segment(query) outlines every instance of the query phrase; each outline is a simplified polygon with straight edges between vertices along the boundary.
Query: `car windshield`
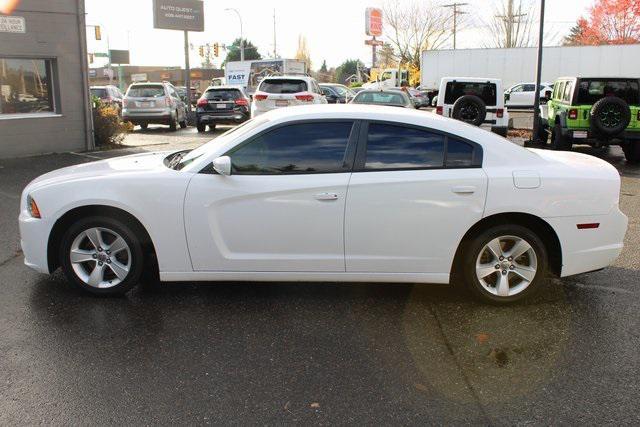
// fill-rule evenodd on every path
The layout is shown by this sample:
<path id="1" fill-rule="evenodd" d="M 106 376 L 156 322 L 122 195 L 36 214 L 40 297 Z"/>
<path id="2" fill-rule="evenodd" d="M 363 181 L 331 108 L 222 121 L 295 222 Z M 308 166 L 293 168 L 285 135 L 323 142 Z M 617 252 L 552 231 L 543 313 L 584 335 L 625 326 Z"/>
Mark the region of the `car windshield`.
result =
<path id="1" fill-rule="evenodd" d="M 332 86 L 332 89 L 336 91 L 340 96 L 345 97 L 347 96 L 352 97 L 356 94 L 349 89 L 343 86 Z"/>
<path id="2" fill-rule="evenodd" d="M 205 144 L 191 151 L 182 151 L 174 153 L 167 157 L 169 167 L 176 170 L 180 170 L 192 163 L 200 157 L 211 150 L 214 145 L 218 145 L 226 142 L 231 138 L 241 137 L 241 136 L 250 132 L 268 122 L 269 120 L 263 117 L 255 119 L 251 119 L 231 129 Z"/>
<path id="3" fill-rule="evenodd" d="M 240 91 L 236 89 L 211 89 L 205 92 L 204 96 L 207 100 L 218 101 L 233 101 L 241 97 Z"/>
<path id="4" fill-rule="evenodd" d="M 402 93 L 380 92 L 361 92 L 357 94 L 352 102 L 358 104 L 376 104 L 387 105 L 404 106 L 407 104 L 407 100 L 405 98 Z"/>
<path id="5" fill-rule="evenodd" d="M 165 96 L 164 89 L 161 85 L 139 85 L 130 87 L 127 96 L 140 98 L 145 97 L 151 97 L 155 98 Z"/>
<path id="6" fill-rule="evenodd" d="M 92 96 L 97 97 L 103 99 L 108 97 L 107 90 L 104 88 L 91 88 L 90 91 Z"/>
<path id="7" fill-rule="evenodd" d="M 614 80 L 594 79 L 585 79 L 580 81 L 578 89 L 577 104 L 584 105 L 592 105 L 600 99 L 607 96 L 615 96 L 624 100 L 631 105 L 640 105 L 640 93 L 638 80 L 626 80 L 618 79 Z"/>
<path id="8" fill-rule="evenodd" d="M 307 91 L 307 84 L 304 80 L 286 79 L 264 79 L 261 84 L 259 90 L 263 92 L 275 94 L 289 94 Z"/>
<path id="9" fill-rule="evenodd" d="M 444 103 L 447 104 L 452 104 L 461 97 L 467 95 L 473 95 L 482 99 L 487 106 L 495 106 L 497 98 L 496 93 L 496 83 L 480 82 L 454 82 L 447 82 Z"/>

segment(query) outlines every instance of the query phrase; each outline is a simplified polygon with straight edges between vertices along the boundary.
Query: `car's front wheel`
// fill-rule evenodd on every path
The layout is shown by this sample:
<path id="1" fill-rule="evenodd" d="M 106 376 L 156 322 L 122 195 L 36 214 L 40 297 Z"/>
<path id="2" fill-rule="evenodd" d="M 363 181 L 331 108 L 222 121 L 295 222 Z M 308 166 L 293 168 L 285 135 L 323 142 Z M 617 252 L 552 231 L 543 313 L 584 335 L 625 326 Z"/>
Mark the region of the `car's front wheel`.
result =
<path id="1" fill-rule="evenodd" d="M 546 277 L 548 263 L 546 247 L 540 237 L 527 228 L 517 225 L 501 225 L 489 228 L 472 239 L 463 252 L 462 269 L 464 279 L 469 288 L 474 295 L 484 301 L 496 304 L 507 304 L 519 301 L 532 295 L 542 286 Z"/>
<path id="2" fill-rule="evenodd" d="M 114 218 L 96 216 L 83 219 L 74 223 L 65 233 L 62 239 L 59 253 L 60 263 L 65 274 L 70 281 L 83 289 L 95 294 L 110 295 L 118 295 L 126 293 L 137 284 L 142 274 L 144 262 L 142 245 L 129 225 Z"/>

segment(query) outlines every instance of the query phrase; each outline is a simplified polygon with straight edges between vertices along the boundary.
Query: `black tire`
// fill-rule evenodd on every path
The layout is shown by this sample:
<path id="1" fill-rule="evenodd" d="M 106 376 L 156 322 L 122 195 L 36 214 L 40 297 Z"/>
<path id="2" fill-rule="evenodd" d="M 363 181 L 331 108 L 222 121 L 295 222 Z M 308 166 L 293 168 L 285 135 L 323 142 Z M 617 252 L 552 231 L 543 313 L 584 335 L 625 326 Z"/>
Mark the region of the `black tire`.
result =
<path id="1" fill-rule="evenodd" d="M 480 233 L 466 243 L 461 253 L 462 260 L 458 267 L 462 270 L 460 275 L 463 279 L 467 287 L 474 296 L 484 302 L 499 305 L 505 305 L 518 302 L 530 297 L 539 291 L 544 284 L 547 276 L 548 260 L 547 250 L 541 238 L 527 227 L 515 225 L 501 225 L 493 226 Z M 476 270 L 476 262 L 486 256 L 485 245 L 501 236 L 512 236 L 523 240 L 529 244 L 535 255 L 537 265 L 535 275 L 528 285 L 519 292 L 509 296 L 499 296 L 487 290 L 477 277 Z M 507 281 L 511 280 L 509 289 L 516 291 L 520 277 L 507 267 Z M 486 276 L 486 281 L 491 282 L 500 278 L 502 274 L 502 269 L 496 269 L 496 272 Z M 530 255 L 527 253 L 521 256 L 526 258 L 516 258 L 522 261 L 528 259 Z M 504 247 L 507 254 L 510 248 Z M 494 287 L 497 293 L 497 281 Z M 509 261 L 505 259 L 506 263 L 514 263 Z M 501 265 L 499 260 L 496 265 Z M 494 264 L 490 260 L 488 264 Z"/>
<path id="2" fill-rule="evenodd" d="M 187 127 L 187 122 L 185 117 L 185 120 L 184 120 L 180 122 L 179 123 L 181 129 L 183 129 Z"/>
<path id="3" fill-rule="evenodd" d="M 548 123 L 545 119 L 544 122 L 540 117 L 539 119 L 539 123 L 537 135 L 535 135 L 535 141 L 545 146 L 547 142 L 549 137 L 547 130 L 548 128 Z"/>
<path id="4" fill-rule="evenodd" d="M 199 122 L 197 122 L 196 127 L 198 132 L 205 132 L 206 130 L 206 124 L 203 124 Z"/>
<path id="5" fill-rule="evenodd" d="M 215 123 L 207 125 L 209 126 L 209 130 L 212 131 L 214 131 L 216 128 L 216 124 Z"/>
<path id="6" fill-rule="evenodd" d="M 486 117 L 486 105 L 482 99 L 474 95 L 464 95 L 456 100 L 453 106 L 452 116 L 453 118 L 470 124 L 476 126 L 480 126 L 484 121 Z"/>
<path id="7" fill-rule="evenodd" d="M 562 126 L 557 119 L 554 126 L 554 130 L 552 134 L 551 143 L 551 149 L 558 151 L 570 151 L 572 146 L 571 140 L 567 137 L 562 135 Z"/>
<path id="8" fill-rule="evenodd" d="M 640 141 L 627 141 L 622 144 L 622 149 L 625 155 L 627 162 L 631 164 L 636 164 L 640 163 Z"/>
<path id="9" fill-rule="evenodd" d="M 612 137 L 620 134 L 626 129 L 630 122 L 631 118 L 631 111 L 629 106 L 623 99 L 613 96 L 607 96 L 597 101 L 593 106 L 590 112 L 590 125 L 592 130 L 597 134 L 606 137 Z"/>
<path id="10" fill-rule="evenodd" d="M 178 121 L 178 114 L 176 110 L 176 116 L 175 118 L 171 117 L 170 121 L 169 126 L 170 131 L 176 131 L 178 126 L 177 119 Z"/>
<path id="11" fill-rule="evenodd" d="M 121 295 L 127 292 L 137 285 L 143 272 L 145 265 L 144 254 L 141 243 L 138 239 L 133 227 L 125 222 L 110 217 L 94 216 L 76 221 L 63 235 L 59 251 L 60 265 L 68 280 L 75 285 L 84 290 L 97 295 Z M 128 272 L 120 282 L 110 287 L 94 287 L 85 282 L 74 269 L 70 257 L 72 245 L 76 239 L 87 230 L 98 227 L 107 230 L 102 233 L 103 239 L 107 238 L 109 231 L 115 232 L 124 239 L 129 249 L 130 257 L 126 253 Z M 105 272 L 102 277 L 106 282 L 110 279 L 119 280 L 110 265 L 115 265 L 115 260 L 124 263 L 121 258 L 117 259 L 118 254 L 109 254 L 109 262 L 102 264 Z M 89 275 L 98 267 L 98 261 L 88 261 L 80 266 L 85 273 Z M 109 248 L 105 246 L 100 253 L 106 254 Z M 106 245 L 114 242 L 105 240 Z M 90 249 L 92 248 L 87 241 L 86 245 Z"/>
<path id="12" fill-rule="evenodd" d="M 146 130 L 148 128 L 148 124 L 140 124 L 140 128 L 143 130 Z"/>

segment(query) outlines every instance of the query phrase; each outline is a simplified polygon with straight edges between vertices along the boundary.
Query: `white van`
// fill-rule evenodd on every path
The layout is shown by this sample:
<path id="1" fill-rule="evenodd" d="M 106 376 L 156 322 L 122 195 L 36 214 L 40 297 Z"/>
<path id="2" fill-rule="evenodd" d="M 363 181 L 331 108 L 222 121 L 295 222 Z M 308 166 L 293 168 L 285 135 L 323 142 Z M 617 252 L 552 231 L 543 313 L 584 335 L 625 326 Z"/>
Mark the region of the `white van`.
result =
<path id="1" fill-rule="evenodd" d="M 504 101 L 504 93 L 501 79 L 485 78 L 445 77 L 441 79 L 436 110 L 437 114 L 460 120 L 473 125 L 483 127 L 502 136 L 507 136 L 509 117 Z"/>

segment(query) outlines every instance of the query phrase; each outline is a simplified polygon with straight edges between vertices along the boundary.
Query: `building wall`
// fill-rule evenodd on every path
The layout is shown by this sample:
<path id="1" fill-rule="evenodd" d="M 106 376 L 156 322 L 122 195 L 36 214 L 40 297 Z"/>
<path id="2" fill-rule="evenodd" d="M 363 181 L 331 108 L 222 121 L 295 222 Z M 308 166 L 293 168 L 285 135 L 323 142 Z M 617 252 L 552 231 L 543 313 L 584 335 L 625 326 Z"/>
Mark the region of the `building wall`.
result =
<path id="1" fill-rule="evenodd" d="M 85 45 L 84 34 L 79 31 L 79 21 L 84 28 L 84 3 L 76 0 L 22 0 L 12 15 L 24 17 L 26 22 L 26 34 L 0 33 L 0 57 L 37 58 L 53 58 L 53 68 L 52 85 L 54 89 L 55 113 L 46 113 L 0 114 L 0 158 L 14 157 L 56 152 L 84 150 L 88 147 L 91 125 L 86 77 L 83 77 L 83 66 L 86 70 L 86 55 L 82 53 Z"/>

